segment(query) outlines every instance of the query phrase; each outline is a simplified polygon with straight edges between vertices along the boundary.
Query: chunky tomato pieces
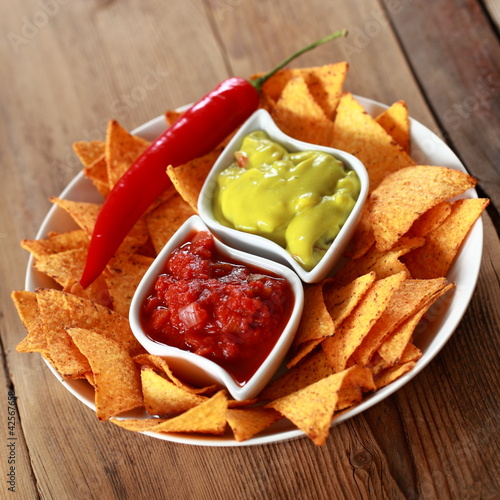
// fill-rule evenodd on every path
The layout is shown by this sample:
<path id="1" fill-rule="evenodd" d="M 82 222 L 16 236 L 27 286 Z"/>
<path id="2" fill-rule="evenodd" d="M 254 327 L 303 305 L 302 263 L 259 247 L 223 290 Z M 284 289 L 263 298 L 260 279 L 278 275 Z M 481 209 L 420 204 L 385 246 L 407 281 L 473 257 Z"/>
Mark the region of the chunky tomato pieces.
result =
<path id="1" fill-rule="evenodd" d="M 228 370 L 240 384 L 247 381 L 271 351 L 288 321 L 293 303 L 290 285 L 282 278 L 263 274 L 257 269 L 221 260 L 216 250 L 213 238 L 209 233 L 200 232 L 190 242 L 175 250 L 169 258 L 164 271 L 157 279 L 154 291 L 145 301 L 142 318 L 145 330 L 153 340 L 198 354 L 216 362 Z"/>

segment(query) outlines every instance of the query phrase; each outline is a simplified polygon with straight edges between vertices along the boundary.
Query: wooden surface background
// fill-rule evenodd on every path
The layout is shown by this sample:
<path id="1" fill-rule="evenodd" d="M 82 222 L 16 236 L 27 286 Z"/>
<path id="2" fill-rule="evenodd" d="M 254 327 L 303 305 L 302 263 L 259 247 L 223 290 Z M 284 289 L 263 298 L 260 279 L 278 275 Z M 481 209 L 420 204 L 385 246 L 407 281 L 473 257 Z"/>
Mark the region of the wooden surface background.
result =
<path id="1" fill-rule="evenodd" d="M 3 363 L 0 367 L 0 497 L 30 499 L 140 499 L 439 498 L 500 498 L 499 430 L 500 228 L 500 49 L 498 34 L 500 11 L 499 0 L 258 0 L 149 0 L 14 0 L 1 2 L 0 127 L 0 239 L 1 347 Z M 70 149 L 73 141 L 103 138 L 107 120 L 114 117 L 129 130 L 169 109 L 196 100 L 229 75 L 247 76 L 270 67 L 297 48 L 341 27 L 349 29 L 349 38 L 317 49 L 293 64 L 302 67 L 347 59 L 351 67 L 345 87 L 354 93 L 389 104 L 398 99 L 406 99 L 411 115 L 442 136 L 479 181 L 479 192 L 493 201 L 483 219 L 485 231 L 483 260 L 477 288 L 469 308 L 453 337 L 428 367 L 395 395 L 333 430 L 325 446 L 318 448 L 306 439 L 255 447 L 203 448 L 160 441 L 97 422 L 95 414 L 64 389 L 38 355 L 19 355 L 14 348 L 25 332 L 9 299 L 10 291 L 23 289 L 28 255 L 19 246 L 20 239 L 34 237 L 50 206 L 49 196 L 59 194 L 81 167 Z M 9 491 L 8 412 L 15 399 L 15 492 Z"/>

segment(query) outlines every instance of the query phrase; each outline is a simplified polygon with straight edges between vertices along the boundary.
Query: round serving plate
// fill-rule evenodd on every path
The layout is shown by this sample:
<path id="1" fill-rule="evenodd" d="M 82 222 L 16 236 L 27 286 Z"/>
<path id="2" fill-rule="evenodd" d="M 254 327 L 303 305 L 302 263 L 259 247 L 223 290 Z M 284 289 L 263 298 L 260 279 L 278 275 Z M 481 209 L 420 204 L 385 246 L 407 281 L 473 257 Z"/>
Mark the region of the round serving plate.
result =
<path id="1" fill-rule="evenodd" d="M 333 419 L 332 427 L 337 425 L 359 414 L 378 403 L 401 388 L 421 372 L 445 345 L 459 324 L 468 306 L 476 285 L 481 262 L 483 243 L 483 226 L 480 218 L 475 224 L 464 243 L 458 256 L 448 274 L 447 278 L 456 284 L 456 288 L 437 301 L 426 315 L 426 320 L 418 326 L 415 343 L 422 351 L 422 356 L 412 370 L 387 386 L 375 392 L 356 405 Z M 208 436 L 180 434 L 164 434 L 149 432 L 143 433 L 158 439 L 185 444 L 207 446 L 247 446 L 278 442 L 305 436 L 303 432 L 294 427 L 288 420 L 283 419 L 258 435 L 244 442 L 237 442 L 229 431 L 223 436 Z M 466 172 L 465 168 L 453 151 L 434 133 L 416 120 L 410 118 L 411 128 L 411 155 L 415 162 L 422 165 L 444 166 Z M 101 196 L 89 180 L 79 173 L 59 196 L 65 199 L 98 203 L 103 201 Z M 65 211 L 55 205 L 49 211 L 36 236 L 37 240 L 43 238 L 51 231 L 60 232 L 70 231 L 76 228 L 75 224 Z M 47 363 L 50 369 L 65 388 L 87 406 L 95 411 L 93 387 L 84 380 L 64 380 L 51 365 Z M 37 271 L 33 266 L 32 256 L 27 265 L 25 286 L 26 290 L 33 291 L 40 287 L 53 287 L 54 283 L 47 277 Z M 160 116 L 134 129 L 132 133 L 149 140 L 156 138 L 166 127 L 165 117 Z M 369 114 L 375 116 L 385 110 L 388 106 L 367 98 L 355 96 Z M 146 412 L 137 410 L 119 418 L 149 418 Z M 470 189 L 458 198 L 476 198 L 477 194 L 474 189 Z"/>

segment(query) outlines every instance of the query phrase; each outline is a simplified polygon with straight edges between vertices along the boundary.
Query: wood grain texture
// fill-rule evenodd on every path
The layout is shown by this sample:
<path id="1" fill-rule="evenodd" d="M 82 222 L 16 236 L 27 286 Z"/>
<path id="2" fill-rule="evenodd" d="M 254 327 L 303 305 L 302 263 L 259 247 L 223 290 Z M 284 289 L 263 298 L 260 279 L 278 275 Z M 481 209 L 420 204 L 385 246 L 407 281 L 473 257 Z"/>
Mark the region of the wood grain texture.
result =
<path id="1" fill-rule="evenodd" d="M 4 35 L 0 79 L 4 83 L 0 97 L 0 166 L 2 175 L 0 205 L 0 281 L 2 369 L 1 415 L 5 414 L 9 387 L 15 389 L 19 422 L 16 472 L 18 498 L 64 499 L 85 498 L 215 499 L 494 498 L 500 494 L 498 396 L 500 301 L 499 293 L 500 245 L 492 220 L 484 214 L 485 237 L 482 269 L 470 306 L 454 335 L 433 362 L 404 388 L 371 409 L 332 430 L 325 446 L 318 448 L 305 439 L 262 446 L 235 448 L 192 447 L 153 439 L 98 422 L 94 414 L 63 387 L 38 355 L 17 354 L 15 347 L 25 333 L 10 301 L 9 292 L 22 289 L 28 256 L 19 246 L 20 239 L 33 237 L 50 207 L 49 196 L 59 194 L 80 168 L 71 150 L 72 141 L 102 138 L 108 118 L 114 118 L 130 129 L 177 106 L 196 100 L 231 73 L 246 76 L 271 67 L 290 52 L 327 33 L 346 27 L 350 37 L 317 49 L 294 62 L 293 66 L 310 66 L 346 59 L 350 65 L 346 89 L 387 104 L 405 98 L 411 115 L 448 140 L 498 208 L 498 40 L 480 1 L 433 1 L 433 16 L 422 0 L 312 0 L 304 3 L 291 0 L 183 0 L 138 2 L 89 0 L 85 2 L 45 0 L 54 10 L 44 10 L 38 0 L 17 0 L 0 4 L 0 29 Z M 459 122 L 450 119 L 450 112 L 468 103 L 475 111 Z M 0 437 L 5 445 L 7 426 L 3 422 Z M 3 475 L 7 464 L 2 453 L 0 469 Z M 479 92 L 482 98 L 476 105 L 470 100 Z M 2 481 L 0 497 L 7 491 Z"/>

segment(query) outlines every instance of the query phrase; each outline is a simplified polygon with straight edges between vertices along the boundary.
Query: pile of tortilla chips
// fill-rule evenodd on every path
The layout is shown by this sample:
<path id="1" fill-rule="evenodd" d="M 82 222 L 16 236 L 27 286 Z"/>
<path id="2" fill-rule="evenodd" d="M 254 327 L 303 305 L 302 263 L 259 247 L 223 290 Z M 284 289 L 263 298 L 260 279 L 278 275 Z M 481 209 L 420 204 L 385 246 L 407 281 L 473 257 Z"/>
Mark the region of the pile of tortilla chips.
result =
<path id="1" fill-rule="evenodd" d="M 175 186 L 159 198 L 132 230 L 100 278 L 85 291 L 79 284 L 89 241 L 101 205 L 55 198 L 51 200 L 73 218 L 76 230 L 61 234 L 51 233 L 39 241 L 23 241 L 21 246 L 33 254 L 36 269 L 53 279 L 54 287 L 11 294 L 28 334 L 17 346 L 19 352 L 39 352 L 66 379 L 85 379 L 94 387 L 97 418 L 104 421 L 141 407 L 151 418 L 124 419 L 114 418 L 110 421 L 129 430 L 163 433 L 228 434 L 238 441 L 247 440 L 285 417 L 320 446 L 325 442 L 334 416 L 412 369 L 421 355 L 415 329 L 431 306 L 455 286 L 445 278 L 468 232 L 487 205 L 489 200 L 456 197 L 475 185 L 475 180 L 465 173 L 443 167 L 415 165 L 410 156 L 410 124 L 405 103 L 399 100 L 378 117 L 371 117 L 350 93 L 343 90 L 348 65 L 343 62 L 315 68 L 281 70 L 264 85 L 261 106 L 267 108 L 282 130 L 297 139 L 342 149 L 360 158 L 369 172 L 371 194 L 344 265 L 337 273 L 320 283 L 306 286 L 304 314 L 284 371 L 255 400 L 240 402 L 229 400 L 223 387 L 194 387 L 182 380 L 182 374 L 173 373 L 164 359 L 145 353 L 132 334 L 127 317 L 132 294 L 150 264 L 174 232 L 196 210 L 197 198 L 207 173 L 225 146 L 219 144 L 212 152 L 185 165 L 166 169 Z M 79 142 L 73 146 L 83 165 L 84 174 L 105 198 L 120 177 L 149 144 L 145 140 L 131 135 L 115 121 L 110 121 L 105 141 Z M 176 120 L 179 114 L 172 110 L 165 114 L 168 124 Z"/>

